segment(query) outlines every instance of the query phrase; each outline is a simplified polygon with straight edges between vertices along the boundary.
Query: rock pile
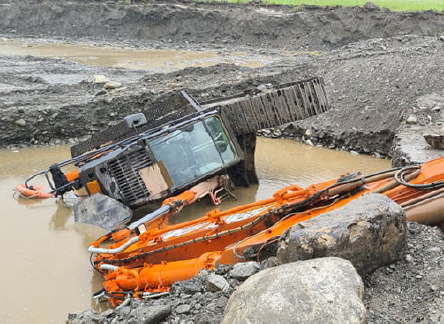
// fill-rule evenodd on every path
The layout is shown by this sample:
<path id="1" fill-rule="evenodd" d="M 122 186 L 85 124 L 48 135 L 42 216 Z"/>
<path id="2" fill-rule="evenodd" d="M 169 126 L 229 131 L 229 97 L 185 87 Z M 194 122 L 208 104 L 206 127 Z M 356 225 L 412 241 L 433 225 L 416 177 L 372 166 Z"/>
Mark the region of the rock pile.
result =
<path id="1" fill-rule="evenodd" d="M 124 321 L 129 322 L 157 323 L 158 321 L 173 323 L 217 323 L 221 321 L 225 307 L 231 294 L 246 279 L 260 270 L 261 266 L 257 261 L 237 264 L 233 267 L 225 265 L 219 267 L 213 271 L 202 270 L 198 275 L 187 281 L 175 283 L 171 288 L 168 296 L 158 299 L 152 299 L 143 301 L 133 300 L 128 305 L 115 309 L 110 309 L 100 314 L 90 310 L 85 311 L 78 314 L 70 314 L 67 321 L 72 323 L 85 322 L 96 322 L 107 323 Z M 262 265 L 262 268 L 274 263 L 267 259 Z"/>

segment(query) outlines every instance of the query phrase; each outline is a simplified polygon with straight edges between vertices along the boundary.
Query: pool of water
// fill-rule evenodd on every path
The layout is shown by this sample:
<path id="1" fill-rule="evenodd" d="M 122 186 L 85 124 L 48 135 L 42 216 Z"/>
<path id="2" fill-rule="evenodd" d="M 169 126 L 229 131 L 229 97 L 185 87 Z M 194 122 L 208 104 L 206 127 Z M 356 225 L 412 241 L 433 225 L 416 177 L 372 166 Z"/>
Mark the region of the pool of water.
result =
<path id="1" fill-rule="evenodd" d="M 0 306 L 0 318 L 4 323 L 55 322 L 65 321 L 69 312 L 77 312 L 93 307 L 100 311 L 107 305 L 97 306 L 91 295 L 101 288 L 101 277 L 91 267 L 87 250 L 88 245 L 106 231 L 98 227 L 74 222 L 71 209 L 58 199 L 37 200 L 15 199 L 13 195 L 13 188 L 31 174 L 69 157 L 69 147 L 63 147 L 31 148 L 13 151 L 9 150 L 0 150 L 0 204 L 2 208 L 2 232 L 0 236 L 0 255 L 3 259 L 2 264 L 2 275 L 0 280 L 3 291 Z M 391 167 L 389 161 L 304 145 L 295 141 L 258 138 L 256 156 L 257 172 L 260 180 L 259 185 L 235 190 L 240 201 L 226 201 L 220 208 L 224 209 L 268 197 L 274 192 L 287 185 L 294 183 L 303 186 L 337 177 L 348 172 L 360 171 L 367 174 Z M 177 222 L 204 215 L 212 207 L 206 199 L 187 208 L 173 220 Z"/>

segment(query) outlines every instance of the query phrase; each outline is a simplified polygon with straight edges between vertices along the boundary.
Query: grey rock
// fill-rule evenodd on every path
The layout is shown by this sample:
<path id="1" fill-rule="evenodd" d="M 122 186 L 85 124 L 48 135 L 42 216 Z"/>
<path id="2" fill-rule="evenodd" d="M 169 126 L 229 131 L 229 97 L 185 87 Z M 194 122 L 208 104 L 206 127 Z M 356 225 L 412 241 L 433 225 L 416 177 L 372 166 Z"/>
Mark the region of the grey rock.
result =
<path id="1" fill-rule="evenodd" d="M 350 260 L 360 274 L 365 276 L 380 267 L 397 261 L 401 256 L 406 240 L 406 221 L 405 214 L 400 206 L 384 195 L 376 194 L 368 194 L 357 199 L 340 208 L 295 225 L 286 232 L 279 241 L 277 255 L 278 264 L 310 259 L 318 257 L 335 256 Z"/>
<path id="2" fill-rule="evenodd" d="M 227 291 L 229 288 L 229 284 L 227 280 L 223 277 L 219 275 L 211 274 L 206 278 L 206 289 L 211 292 L 222 291 Z"/>
<path id="3" fill-rule="evenodd" d="M 96 193 L 79 201 L 74 204 L 74 217 L 75 221 L 84 223 L 97 225 L 109 230 L 115 228 L 115 226 L 123 224 L 129 221 L 132 216 L 132 210 L 128 207 L 122 204 L 116 200 L 100 193 Z"/>
<path id="4" fill-rule="evenodd" d="M 106 84 L 105 82 L 104 88 L 108 90 L 113 89 L 119 88 L 123 85 L 121 83 L 117 82 L 107 82 Z"/>
<path id="5" fill-rule="evenodd" d="M 418 122 L 418 120 L 416 116 L 412 114 L 410 115 L 409 115 L 406 121 L 407 124 L 417 124 Z"/>
<path id="6" fill-rule="evenodd" d="M 429 145 L 435 149 L 444 149 L 444 134 L 423 134 L 424 138 Z"/>
<path id="7" fill-rule="evenodd" d="M 365 3 L 363 7 L 364 11 L 379 11 L 380 9 L 380 7 L 372 2 L 369 1 Z"/>
<path id="8" fill-rule="evenodd" d="M 282 131 L 279 129 L 275 129 L 272 131 L 273 137 L 278 138 L 276 137 L 281 137 L 282 135 Z"/>
<path id="9" fill-rule="evenodd" d="M 107 317 L 112 315 L 113 313 L 114 315 L 114 310 L 112 309 L 108 309 L 106 310 L 100 314 L 104 317 Z"/>
<path id="10" fill-rule="evenodd" d="M 123 307 L 116 309 L 116 313 L 121 317 L 125 317 L 129 315 L 131 311 L 131 308 L 128 306 L 123 306 L 123 303 L 122 305 Z"/>
<path id="11" fill-rule="evenodd" d="M 152 306 L 142 306 L 138 308 L 131 311 L 130 317 L 134 319 L 138 322 L 149 323 L 157 323 L 161 321 L 171 314 L 171 307 L 168 305 L 154 305 Z"/>
<path id="12" fill-rule="evenodd" d="M 26 120 L 22 119 L 19 119 L 15 121 L 15 124 L 21 127 L 27 126 L 26 125 Z"/>
<path id="13" fill-rule="evenodd" d="M 253 261 L 249 262 L 243 262 L 235 264 L 230 272 L 230 276 L 233 278 L 240 280 L 244 280 L 256 273 L 260 270 L 260 264 L 256 262 Z"/>
<path id="14" fill-rule="evenodd" d="M 102 75 L 96 75 L 92 78 L 92 82 L 95 83 L 105 83 L 109 82 L 109 80 L 106 76 Z"/>
<path id="15" fill-rule="evenodd" d="M 203 285 L 200 284 L 196 282 L 187 282 L 187 283 L 183 285 L 183 291 L 184 293 L 193 294 L 199 292 L 203 290 Z"/>
<path id="16" fill-rule="evenodd" d="M 68 319 L 68 323 L 69 322 L 79 323 L 77 322 L 85 323 L 96 323 L 101 322 L 105 319 L 101 315 L 92 310 L 87 310 L 77 315 L 75 319 L 71 313 Z"/>
<path id="17" fill-rule="evenodd" d="M 273 85 L 269 83 L 265 84 L 262 84 L 256 87 L 257 90 L 262 91 L 268 90 L 273 88 Z"/>
<path id="18" fill-rule="evenodd" d="M 97 96 L 102 95 L 107 93 L 108 92 L 104 89 L 101 89 L 97 91 L 94 95 L 95 96 Z"/>
<path id="19" fill-rule="evenodd" d="M 276 266 L 277 258 L 275 257 L 270 257 L 263 261 L 262 261 L 260 265 L 261 269 L 264 269 Z"/>
<path id="20" fill-rule="evenodd" d="M 366 309 L 362 302 L 364 288 L 362 280 L 350 262 L 339 258 L 321 258 L 291 263 L 264 270 L 250 277 L 241 285 L 237 289 L 230 298 L 226 307 L 222 323 L 273 323 L 277 321 L 284 323 L 296 323 L 300 322 L 309 323 L 335 322 L 360 323 L 366 321 Z"/>
<path id="21" fill-rule="evenodd" d="M 182 304 L 184 305 L 178 305 L 180 306 L 176 307 L 175 312 L 178 314 L 183 314 L 190 313 L 191 309 L 192 309 L 191 305 L 187 304 Z"/>
<path id="22" fill-rule="evenodd" d="M 432 109 L 438 107 L 440 107 L 443 103 L 444 105 L 444 97 L 440 95 L 435 93 L 430 93 L 432 94 L 427 94 L 420 97 L 416 99 L 417 107 L 420 109 Z"/>
<path id="23" fill-rule="evenodd" d="M 405 261 L 410 263 L 411 262 L 415 261 L 414 260 L 413 257 L 409 254 L 408 253 L 405 257 Z"/>

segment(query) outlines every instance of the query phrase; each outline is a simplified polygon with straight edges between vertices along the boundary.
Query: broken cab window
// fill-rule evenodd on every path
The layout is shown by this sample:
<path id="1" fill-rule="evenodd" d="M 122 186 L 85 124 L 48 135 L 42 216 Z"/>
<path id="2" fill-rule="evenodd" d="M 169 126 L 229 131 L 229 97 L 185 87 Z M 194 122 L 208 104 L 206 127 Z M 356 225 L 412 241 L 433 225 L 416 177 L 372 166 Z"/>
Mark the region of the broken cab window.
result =
<path id="1" fill-rule="evenodd" d="M 170 176 L 175 188 L 181 187 L 196 178 L 201 177 L 213 172 L 234 160 L 236 156 L 231 143 L 219 119 L 215 117 L 209 117 L 203 121 L 199 121 L 176 130 L 155 139 L 149 141 L 149 145 L 157 161 L 162 161 Z"/>

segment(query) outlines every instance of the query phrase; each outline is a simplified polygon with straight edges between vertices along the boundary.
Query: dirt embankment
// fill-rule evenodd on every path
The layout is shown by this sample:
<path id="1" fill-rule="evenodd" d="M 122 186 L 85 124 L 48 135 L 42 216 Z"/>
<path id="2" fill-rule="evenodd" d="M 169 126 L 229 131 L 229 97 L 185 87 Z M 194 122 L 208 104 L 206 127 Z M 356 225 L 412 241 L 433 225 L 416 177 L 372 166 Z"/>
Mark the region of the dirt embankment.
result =
<path id="1" fill-rule="evenodd" d="M 385 10 L 374 10 L 356 7 L 333 8 L 325 9 L 318 8 L 298 11 L 294 7 L 217 5 L 206 4 L 156 3 L 126 6 L 111 2 L 74 1 L 69 3 L 57 1 L 2 1 L 0 16 L 0 33 L 19 36 L 40 37 L 47 37 L 136 45 L 144 45 L 152 43 L 201 44 L 222 48 L 230 45 L 293 50 L 307 49 L 314 50 L 338 48 L 347 44 L 365 39 L 394 37 L 408 34 L 424 36 L 439 36 L 444 30 L 444 15 L 433 12 L 393 12 Z"/>

